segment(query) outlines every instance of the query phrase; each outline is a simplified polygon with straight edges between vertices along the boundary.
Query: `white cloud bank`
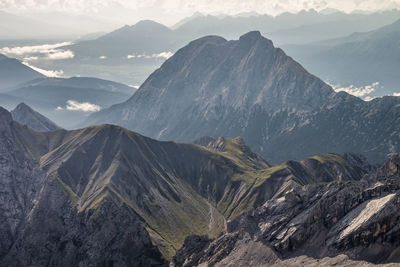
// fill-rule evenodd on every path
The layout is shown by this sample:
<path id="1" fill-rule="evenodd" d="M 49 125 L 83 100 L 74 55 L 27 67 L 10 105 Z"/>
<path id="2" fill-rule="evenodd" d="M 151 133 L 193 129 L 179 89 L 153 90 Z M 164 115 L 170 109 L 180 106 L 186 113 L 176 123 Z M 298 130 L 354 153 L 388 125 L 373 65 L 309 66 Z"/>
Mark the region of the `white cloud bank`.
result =
<path id="1" fill-rule="evenodd" d="M 74 53 L 70 50 L 64 50 L 59 48 L 61 47 L 73 44 L 70 42 L 62 42 L 63 43 L 37 45 L 33 46 L 4 47 L 0 49 L 0 54 L 4 54 L 8 56 L 19 57 L 24 57 L 25 61 L 37 60 L 40 58 L 51 60 L 57 60 L 74 58 Z"/>
<path id="2" fill-rule="evenodd" d="M 379 82 L 378 82 L 371 83 L 373 84 L 358 87 L 351 85 L 346 87 L 342 87 L 335 85 L 330 84 L 328 83 L 335 91 L 336 92 L 342 92 L 342 91 L 355 96 L 362 98 L 366 101 L 370 101 L 374 99 L 376 97 L 371 96 L 371 94 L 381 87 Z"/>
<path id="3" fill-rule="evenodd" d="M 63 46 L 71 45 L 73 43 L 69 42 L 63 42 L 61 43 L 51 44 L 47 44 L 32 46 L 12 47 L 13 48 L 7 47 L 5 47 L 0 49 L 0 53 L 6 54 L 19 55 L 30 54 L 37 53 L 46 54 L 57 51 L 56 49 Z"/>
<path id="4" fill-rule="evenodd" d="M 376 82 L 369 85 L 358 87 L 353 86 L 355 85 L 351 85 L 347 87 L 344 87 L 332 86 L 333 88 L 336 92 L 340 92 L 343 91 L 355 96 L 360 97 L 366 96 L 370 94 L 376 90 L 379 86 L 380 85 L 379 82 Z"/>
<path id="5" fill-rule="evenodd" d="M 400 93 L 393 93 L 393 96 L 400 97 Z"/>
<path id="6" fill-rule="evenodd" d="M 60 51 L 53 53 L 51 53 L 46 56 L 46 59 L 53 60 L 58 60 L 69 59 L 74 58 L 74 53 L 72 51 L 68 50 L 64 51 Z"/>
<path id="7" fill-rule="evenodd" d="M 58 78 L 63 77 L 64 77 L 64 72 L 61 70 L 46 70 L 33 66 L 26 62 L 22 62 L 22 64 L 23 64 L 40 73 L 48 77 Z"/>
<path id="8" fill-rule="evenodd" d="M 66 110 L 75 111 L 92 112 L 96 112 L 101 110 L 101 107 L 98 105 L 87 102 L 80 102 L 73 100 L 68 100 L 65 107 L 60 107 L 62 106 L 57 107 L 57 110 Z"/>
<path id="9" fill-rule="evenodd" d="M 140 58 L 144 58 L 148 59 L 153 58 L 162 58 L 167 59 L 173 56 L 173 53 L 171 52 L 161 52 L 161 53 L 149 55 L 143 54 L 137 54 L 127 55 L 127 59 Z"/>

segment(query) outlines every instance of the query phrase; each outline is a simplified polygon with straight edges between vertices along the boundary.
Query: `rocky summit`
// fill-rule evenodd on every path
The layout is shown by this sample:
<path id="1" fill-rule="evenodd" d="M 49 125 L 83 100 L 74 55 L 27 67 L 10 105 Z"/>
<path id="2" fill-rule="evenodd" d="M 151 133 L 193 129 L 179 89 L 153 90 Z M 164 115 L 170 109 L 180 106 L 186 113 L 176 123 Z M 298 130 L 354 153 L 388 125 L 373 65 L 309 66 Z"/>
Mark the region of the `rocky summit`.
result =
<path id="1" fill-rule="evenodd" d="M 197 235 L 213 239 L 230 230 L 231 221 L 236 221 L 241 215 L 258 207 L 269 200 L 284 197 L 287 193 L 309 184 L 324 182 L 340 181 L 344 183 L 358 180 L 375 169 L 363 157 L 351 154 L 326 154 L 309 158 L 300 162 L 289 161 L 273 167 L 249 148 L 241 138 L 203 138 L 195 144 L 184 144 L 157 141 L 114 125 L 102 125 L 71 131 L 61 130 L 38 132 L 15 121 L 7 110 L 0 109 L 0 224 L 0 265 L 9 266 L 97 266 L 101 265 L 134 266 L 162 266 L 167 264 L 181 247 L 188 236 Z M 395 168 L 388 165 L 388 171 Z"/>
<path id="2" fill-rule="evenodd" d="M 399 243 L 400 173 L 400 154 L 393 154 L 387 162 L 374 173 L 367 174 L 360 180 L 343 181 L 337 180 L 329 183 L 308 185 L 290 190 L 278 197 L 268 200 L 261 206 L 238 217 L 227 224 L 227 232 L 216 239 L 210 239 L 205 236 L 192 236 L 186 239 L 183 247 L 172 260 L 172 266 L 293 266 L 369 266 L 373 263 L 391 263 L 386 266 L 397 266 L 400 261 Z"/>
<path id="3" fill-rule="evenodd" d="M 179 50 L 148 78 L 129 100 L 94 114 L 86 121 L 86 125 L 105 123 L 115 123 L 145 135 L 162 140 L 190 141 L 206 136 L 243 137 L 252 149 L 270 162 L 278 163 L 288 159 L 302 159 L 313 155 L 331 152 L 345 152 L 349 151 L 365 154 L 370 161 L 382 163 L 387 154 L 399 150 L 400 124 L 400 97 L 386 97 L 367 102 L 343 92 L 336 94 L 332 88 L 310 73 L 257 31 L 253 31 L 241 36 L 239 40 L 229 41 L 217 36 L 208 36 L 193 41 Z"/>
<path id="4" fill-rule="evenodd" d="M 61 129 L 60 127 L 50 120 L 41 114 L 35 111 L 30 107 L 24 103 L 20 103 L 15 109 L 11 111 L 11 114 L 14 120 L 20 123 L 28 126 L 35 130 L 40 131 L 51 131 Z"/>

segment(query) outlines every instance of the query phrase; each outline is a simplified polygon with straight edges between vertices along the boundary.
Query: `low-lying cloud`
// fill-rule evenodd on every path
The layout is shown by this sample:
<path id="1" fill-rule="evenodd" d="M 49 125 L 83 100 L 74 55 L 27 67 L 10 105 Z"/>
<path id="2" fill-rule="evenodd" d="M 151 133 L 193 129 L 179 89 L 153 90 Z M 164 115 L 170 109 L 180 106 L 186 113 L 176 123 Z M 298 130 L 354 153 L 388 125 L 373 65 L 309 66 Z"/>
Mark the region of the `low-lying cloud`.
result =
<path id="1" fill-rule="evenodd" d="M 25 57 L 24 56 L 23 61 L 36 61 L 40 58 L 36 56 L 31 56 L 29 57 Z"/>
<path id="2" fill-rule="evenodd" d="M 355 96 L 360 97 L 366 96 L 374 92 L 379 86 L 380 85 L 379 82 L 376 82 L 369 85 L 358 87 L 353 86 L 355 85 L 351 85 L 347 87 L 344 87 L 332 86 L 333 88 L 336 92 L 340 92 L 343 91 Z"/>
<path id="3" fill-rule="evenodd" d="M 398 93 L 393 93 L 393 96 L 400 97 L 400 92 Z"/>
<path id="4" fill-rule="evenodd" d="M 173 53 L 171 52 L 160 52 L 162 53 L 148 55 L 144 54 L 137 54 L 127 55 L 127 59 L 142 58 L 150 59 L 151 58 L 162 58 L 167 59 L 173 56 Z"/>
<path id="5" fill-rule="evenodd" d="M 63 43 L 49 44 L 37 45 L 33 46 L 11 47 L 6 47 L 0 48 L 0 54 L 4 54 L 8 56 L 15 57 L 23 57 L 27 61 L 37 60 L 40 58 L 51 60 L 57 60 L 74 58 L 74 53 L 70 50 L 64 50 L 59 48 L 61 47 L 73 44 L 70 42 L 61 42 Z"/>
<path id="6" fill-rule="evenodd" d="M 87 102 L 80 102 L 73 100 L 68 100 L 65 107 L 60 107 L 62 106 L 57 107 L 57 110 L 66 110 L 75 111 L 92 112 L 96 112 L 101 110 L 101 107 L 98 105 Z"/>
<path id="7" fill-rule="evenodd" d="M 371 95 L 377 89 L 381 87 L 379 82 L 377 82 L 371 83 L 373 84 L 357 87 L 353 85 L 352 85 L 345 87 L 336 86 L 331 84 L 330 84 L 333 89 L 337 92 L 342 92 L 342 91 L 355 96 L 362 98 L 366 101 L 370 101 L 374 99 L 375 97 Z"/>
<path id="8" fill-rule="evenodd" d="M 60 51 L 53 53 L 48 54 L 46 57 L 46 59 L 53 60 L 58 60 L 74 58 L 74 54 L 73 52 L 69 50 L 63 51 L 60 50 Z"/>
<path id="9" fill-rule="evenodd" d="M 0 49 L 0 53 L 7 54 L 18 55 L 20 56 L 26 54 L 33 54 L 35 53 L 46 54 L 57 51 L 57 48 L 73 44 L 70 42 L 63 42 L 61 43 L 51 44 L 47 44 L 32 46 L 12 47 L 13 48 L 7 47 L 5 47 Z"/>
<path id="10" fill-rule="evenodd" d="M 46 70 L 33 66 L 26 62 L 23 62 L 21 63 L 36 71 L 48 77 L 57 78 L 65 77 L 64 76 L 64 72 L 61 70 Z"/>

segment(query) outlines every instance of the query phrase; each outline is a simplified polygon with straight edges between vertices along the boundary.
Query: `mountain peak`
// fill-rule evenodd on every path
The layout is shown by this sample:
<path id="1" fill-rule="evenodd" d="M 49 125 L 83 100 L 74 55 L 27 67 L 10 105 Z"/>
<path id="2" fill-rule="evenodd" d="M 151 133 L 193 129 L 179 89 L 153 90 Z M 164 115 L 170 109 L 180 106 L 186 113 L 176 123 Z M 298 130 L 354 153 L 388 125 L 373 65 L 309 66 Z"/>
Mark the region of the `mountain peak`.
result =
<path id="1" fill-rule="evenodd" d="M 244 43 L 252 46 L 259 42 L 260 41 L 262 41 L 262 44 L 266 46 L 264 47 L 270 49 L 275 48 L 272 41 L 269 39 L 261 35 L 260 31 L 251 31 L 247 33 L 241 36 L 240 35 L 239 41 L 240 43 Z"/>
<path id="2" fill-rule="evenodd" d="M 247 33 L 242 35 L 243 36 L 240 36 L 239 40 L 258 40 L 262 38 L 263 38 L 260 32 L 260 31 L 256 30 L 258 31 L 251 31 Z"/>
<path id="3" fill-rule="evenodd" d="M 131 26 L 137 29 L 158 29 L 169 30 L 169 28 L 162 24 L 152 20 L 142 20 Z"/>
<path id="4" fill-rule="evenodd" d="M 96 120 L 89 123 L 94 124 L 118 121 L 124 118 L 120 125 L 152 137 L 164 140 L 190 141 L 205 136 L 242 136 L 252 147 L 254 138 L 254 127 L 259 123 L 257 118 L 266 114 L 286 110 L 300 114 L 310 113 L 321 108 L 321 104 L 329 101 L 328 96 L 335 93 L 330 87 L 309 73 L 280 49 L 274 47 L 272 41 L 263 37 L 259 31 L 245 33 L 239 40 L 227 40 L 218 36 L 208 36 L 195 40 L 179 50 L 146 80 L 138 91 L 126 102 L 118 106 L 111 107 L 116 113 L 105 110 L 89 119 L 105 115 L 113 120 Z M 262 136 L 267 135 L 260 130 L 256 134 Z M 240 119 L 232 114 L 240 114 Z M 302 120 L 306 120 L 306 116 L 302 115 Z"/>
<path id="5" fill-rule="evenodd" d="M 16 110 L 23 111 L 21 110 L 28 111 L 33 111 L 33 109 L 24 103 L 22 101 L 21 103 L 17 105 L 17 107 L 13 110 L 18 111 Z"/>
<path id="6" fill-rule="evenodd" d="M 12 110 L 10 114 L 14 120 L 20 123 L 28 126 L 35 130 L 40 131 L 51 131 L 55 130 L 60 129 L 62 129 L 53 122 L 41 114 L 35 111 L 30 107 L 24 103 L 20 103 L 14 110 Z"/>
<path id="7" fill-rule="evenodd" d="M 201 44 L 201 45 L 204 44 L 208 43 L 213 44 L 218 44 L 223 43 L 228 41 L 224 38 L 219 36 L 213 35 L 208 35 L 190 42 L 191 45 L 196 44 L 196 45 Z"/>

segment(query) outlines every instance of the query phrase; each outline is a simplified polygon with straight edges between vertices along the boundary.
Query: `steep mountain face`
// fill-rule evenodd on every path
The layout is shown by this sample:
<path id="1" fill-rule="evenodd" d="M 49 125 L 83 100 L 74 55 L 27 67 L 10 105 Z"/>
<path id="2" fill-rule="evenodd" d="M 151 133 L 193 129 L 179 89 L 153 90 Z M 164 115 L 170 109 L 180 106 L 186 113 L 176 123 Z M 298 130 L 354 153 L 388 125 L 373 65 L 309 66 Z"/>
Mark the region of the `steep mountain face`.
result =
<path id="1" fill-rule="evenodd" d="M 259 32 L 250 32 L 238 40 L 229 42 L 222 38 L 214 36 L 206 37 L 194 41 L 179 51 L 159 69 L 150 76 L 133 97 L 126 102 L 103 112 L 95 115 L 92 122 L 114 120 L 119 117 L 118 124 L 129 127 L 136 125 L 134 129 L 142 133 L 164 139 L 192 140 L 210 133 L 208 129 L 212 126 L 223 135 L 242 135 L 242 128 L 253 122 L 244 119 L 256 112 L 277 113 L 281 110 L 296 111 L 306 114 L 320 108 L 323 100 L 334 94 L 331 88 L 315 77 L 309 74 L 298 64 L 285 55 L 282 50 L 274 48 L 271 41 L 262 37 Z M 102 117 L 103 113 L 107 118 Z"/>
<path id="2" fill-rule="evenodd" d="M 285 50 L 308 69 L 320 77 L 339 85 L 346 86 L 350 85 L 363 86 L 378 82 L 382 86 L 369 96 L 376 96 L 389 95 L 400 92 L 399 88 L 400 80 L 398 73 L 400 53 L 398 48 L 400 44 L 400 19 L 395 22 L 373 31 L 360 33 L 355 33 L 343 38 L 330 40 L 325 42 L 314 43 L 301 46 L 286 46 Z"/>
<path id="3" fill-rule="evenodd" d="M 17 238 L 19 231 L 21 231 L 25 218 L 33 207 L 33 199 L 38 195 L 40 190 L 43 185 L 45 178 L 45 174 L 26 153 L 26 149 L 15 139 L 15 133 L 12 126 L 21 127 L 17 123 L 13 122 L 11 114 L 0 106 L 0 212 L 0 259 L 5 256 Z"/>
<path id="4" fill-rule="evenodd" d="M 40 164 L 40 155 L 62 143 L 63 138 L 72 137 L 65 131 L 56 131 L 51 134 L 35 132 L 13 121 L 10 113 L 0 108 L 0 144 L 1 162 L 0 181 L 1 185 L 0 218 L 1 227 L 0 250 L 0 264 L 8 266 L 79 265 L 92 266 L 116 264 L 122 266 L 150 266 L 166 265 L 158 249 L 153 246 L 148 233 L 142 225 L 139 217 L 130 209 L 123 205 L 119 205 L 110 198 L 105 198 L 95 214 L 91 213 L 79 212 L 73 201 L 74 194 L 64 182 L 56 177 L 50 177 L 46 170 Z"/>
<path id="5" fill-rule="evenodd" d="M 264 205 L 237 218 L 227 225 L 228 232 L 213 241 L 203 236 L 193 236 L 186 239 L 184 246 L 173 259 L 172 266 L 195 266 L 199 264 L 217 266 L 242 266 L 246 265 L 291 266 L 297 265 L 308 266 L 326 265 L 367 266 L 366 261 L 375 263 L 400 262 L 399 245 L 399 225 L 400 154 L 395 154 L 374 174 L 368 174 L 358 181 L 337 181 L 325 184 L 308 185 L 290 190 L 280 197 L 269 200 Z"/>
<path id="6" fill-rule="evenodd" d="M 6 92 L 9 88 L 31 80 L 45 77 L 45 76 L 23 64 L 16 59 L 6 57 L 2 55 L 0 57 L 0 93 Z"/>
<path id="7" fill-rule="evenodd" d="M 332 151 L 337 152 L 353 151 L 359 153 L 367 153 L 368 157 L 374 161 L 382 161 L 386 154 L 400 149 L 398 117 L 400 98 L 379 99 L 368 103 L 345 93 L 336 94 L 331 87 L 309 73 L 280 49 L 274 47 L 271 41 L 262 37 L 259 32 L 249 32 L 236 41 L 227 41 L 221 37 L 211 36 L 198 39 L 181 49 L 152 74 L 129 100 L 92 115 L 85 124 L 115 123 L 149 136 L 163 140 L 191 141 L 204 136 L 225 136 L 229 137 L 242 136 L 250 146 L 254 150 L 271 162 L 281 162 L 289 158 L 299 159 Z M 378 127 L 381 123 L 391 126 L 386 128 Z M 378 129 L 375 136 L 370 129 Z M 356 133 L 357 139 L 347 133 Z M 385 116 L 389 112 L 394 116 Z M 371 138 L 373 134 L 377 139 Z"/>
<path id="8" fill-rule="evenodd" d="M 37 131 L 52 131 L 57 130 L 62 128 L 58 127 L 55 123 L 48 119 L 44 116 L 30 108 L 30 107 L 23 103 L 20 103 L 15 109 L 11 111 L 11 113 L 13 120 L 18 122 L 24 125 L 26 125 Z"/>
<path id="9" fill-rule="evenodd" d="M 4 156 L 2 172 L 5 191 L 0 203 L 2 209 L 16 211 L 9 203 L 22 203 L 21 213 L 8 215 L 5 211 L 0 217 L 8 230 L 1 232 L 2 251 L 0 261 L 2 265 L 29 265 L 40 266 L 49 263 L 56 265 L 102 265 L 113 264 L 125 266 L 162 265 L 174 255 L 188 235 L 206 235 L 213 239 L 225 230 L 226 221 L 234 219 L 241 214 L 291 190 L 306 184 L 334 180 L 358 180 L 372 168 L 364 159 L 354 155 L 327 154 L 299 162 L 292 161 L 273 167 L 247 147 L 241 138 L 229 139 L 221 137 L 210 141 L 207 147 L 199 145 L 156 141 L 117 126 L 105 125 L 70 131 L 61 130 L 48 132 L 37 132 L 12 120 L 10 113 L 2 109 L 1 137 Z M 18 149 L 20 156 L 8 155 Z M 19 194 L 13 192 L 24 185 Z M 22 178 L 22 183 L 12 184 Z"/>

